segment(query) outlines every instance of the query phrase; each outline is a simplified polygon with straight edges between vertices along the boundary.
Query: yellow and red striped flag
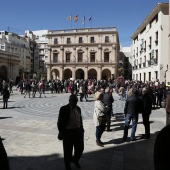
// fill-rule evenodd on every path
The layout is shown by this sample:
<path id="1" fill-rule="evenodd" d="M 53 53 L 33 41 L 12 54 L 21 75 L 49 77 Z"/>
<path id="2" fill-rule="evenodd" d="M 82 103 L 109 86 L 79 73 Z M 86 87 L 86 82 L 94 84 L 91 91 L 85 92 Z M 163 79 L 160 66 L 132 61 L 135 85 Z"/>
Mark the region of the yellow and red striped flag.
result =
<path id="1" fill-rule="evenodd" d="M 74 18 L 75 23 L 77 20 L 78 22 L 78 16 L 77 14 Z"/>

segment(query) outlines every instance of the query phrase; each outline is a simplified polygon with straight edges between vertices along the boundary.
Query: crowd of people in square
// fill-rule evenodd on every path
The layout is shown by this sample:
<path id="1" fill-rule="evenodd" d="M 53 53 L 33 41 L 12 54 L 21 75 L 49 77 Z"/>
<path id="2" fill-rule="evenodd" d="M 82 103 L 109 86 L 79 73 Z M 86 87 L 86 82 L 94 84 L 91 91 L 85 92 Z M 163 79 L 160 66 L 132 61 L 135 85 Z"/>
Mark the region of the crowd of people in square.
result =
<path id="1" fill-rule="evenodd" d="M 114 110 L 113 109 L 114 102 L 113 91 L 119 95 L 119 100 L 123 101 L 125 102 L 124 111 L 124 117 L 125 121 L 123 134 L 122 138 L 125 143 L 128 137 L 128 132 L 130 123 L 132 122 L 132 128 L 130 137 L 130 141 L 135 141 L 136 139 L 135 135 L 138 123 L 138 118 L 141 112 L 143 121 L 144 129 L 144 133 L 141 139 L 150 139 L 150 123 L 149 119 L 153 108 L 159 108 L 168 106 L 167 111 L 167 119 L 170 113 L 169 109 L 170 93 L 169 94 L 170 89 L 166 86 L 164 82 L 160 83 L 158 79 L 155 82 L 149 81 L 144 82 L 131 80 L 100 80 L 91 79 L 85 80 L 52 80 L 48 81 L 42 80 L 38 81 L 33 79 L 31 80 L 21 80 L 16 86 L 16 88 L 25 99 L 27 97 L 32 98 L 46 96 L 46 90 L 53 94 L 64 93 L 71 93 L 69 100 L 69 104 L 62 107 L 60 109 L 58 121 L 58 128 L 60 135 L 60 140 L 63 140 L 64 153 L 64 157 L 66 169 L 70 170 L 70 163 L 72 162 L 78 167 L 80 167 L 79 160 L 83 152 L 84 148 L 84 144 L 83 140 L 84 134 L 83 124 L 81 116 L 81 109 L 77 105 L 77 101 L 83 102 L 84 100 L 88 103 L 88 95 L 93 94 L 95 100 L 94 104 L 94 108 L 93 121 L 96 128 L 95 136 L 96 138 L 96 144 L 101 147 L 104 147 L 104 144 L 101 140 L 102 135 L 105 130 L 108 132 L 112 130 L 110 128 L 111 122 L 111 118 L 113 115 Z M 0 81 L 0 92 L 3 97 L 4 109 L 8 107 L 8 100 L 12 92 L 13 94 L 13 80 L 6 81 Z M 72 157 L 72 150 L 73 146 L 77 148 L 74 157 Z M 68 111 L 68 117 L 63 116 L 66 111 Z M 68 143 L 68 140 L 73 142 L 72 144 Z"/>

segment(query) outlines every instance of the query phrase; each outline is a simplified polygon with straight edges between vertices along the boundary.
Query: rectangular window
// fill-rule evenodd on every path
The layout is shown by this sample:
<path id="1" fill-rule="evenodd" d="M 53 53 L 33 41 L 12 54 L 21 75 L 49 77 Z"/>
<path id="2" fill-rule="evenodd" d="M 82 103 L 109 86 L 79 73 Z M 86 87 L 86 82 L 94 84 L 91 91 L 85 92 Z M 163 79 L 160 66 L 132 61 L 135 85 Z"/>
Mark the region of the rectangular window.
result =
<path id="1" fill-rule="evenodd" d="M 71 39 L 69 38 L 67 38 L 67 44 L 70 44 L 71 43 Z"/>
<path id="2" fill-rule="evenodd" d="M 151 72 L 147 73 L 149 74 L 149 81 L 151 81 Z"/>
<path id="3" fill-rule="evenodd" d="M 109 53 L 104 53 L 104 62 L 109 62 Z"/>
<path id="4" fill-rule="evenodd" d="M 82 37 L 79 37 L 79 43 L 83 43 Z"/>
<path id="5" fill-rule="evenodd" d="M 144 75 L 144 79 L 143 79 L 145 83 L 146 79 L 146 73 L 144 73 L 143 77 Z"/>
<path id="6" fill-rule="evenodd" d="M 94 37 L 91 37 L 90 40 L 91 43 L 94 43 Z"/>
<path id="7" fill-rule="evenodd" d="M 109 42 L 109 36 L 105 36 L 105 43 Z"/>
<path id="8" fill-rule="evenodd" d="M 70 53 L 66 53 L 66 62 L 70 62 Z"/>
<path id="9" fill-rule="evenodd" d="M 158 45 L 158 30 L 155 34 L 155 45 Z"/>
<path id="10" fill-rule="evenodd" d="M 39 64 L 40 68 L 44 68 L 44 61 L 40 61 Z"/>
<path id="11" fill-rule="evenodd" d="M 54 38 L 54 44 L 58 44 L 58 39 L 56 38 Z"/>
<path id="12" fill-rule="evenodd" d="M 155 50 L 155 54 L 154 63 L 157 64 L 158 64 L 158 50 Z"/>
<path id="13" fill-rule="evenodd" d="M 78 53 L 78 62 L 83 62 L 83 53 Z"/>
<path id="14" fill-rule="evenodd" d="M 58 53 L 53 53 L 53 62 L 58 62 Z"/>
<path id="15" fill-rule="evenodd" d="M 90 62 L 95 62 L 95 53 L 90 53 Z"/>
<path id="16" fill-rule="evenodd" d="M 149 37 L 149 49 L 153 48 L 152 47 L 152 37 Z"/>

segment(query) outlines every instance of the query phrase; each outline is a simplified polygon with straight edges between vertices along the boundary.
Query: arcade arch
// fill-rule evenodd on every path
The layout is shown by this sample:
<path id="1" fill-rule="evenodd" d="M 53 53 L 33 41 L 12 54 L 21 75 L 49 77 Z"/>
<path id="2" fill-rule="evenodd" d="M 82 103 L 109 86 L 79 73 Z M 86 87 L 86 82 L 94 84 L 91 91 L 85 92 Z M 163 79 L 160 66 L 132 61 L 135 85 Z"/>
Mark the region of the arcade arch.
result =
<path id="1" fill-rule="evenodd" d="M 3 65 L 4 66 L 0 66 L 0 79 L 7 80 L 7 67 Z"/>
<path id="2" fill-rule="evenodd" d="M 84 71 L 81 69 L 77 69 L 76 72 L 76 79 L 81 79 L 79 80 L 84 79 Z"/>
<path id="3" fill-rule="evenodd" d="M 88 79 L 97 79 L 97 71 L 94 69 L 90 69 L 88 72 Z"/>
<path id="4" fill-rule="evenodd" d="M 64 70 L 64 74 L 63 78 L 67 80 L 71 78 L 72 78 L 72 71 L 70 69 L 66 69 Z"/>
<path id="5" fill-rule="evenodd" d="M 60 77 L 59 72 L 57 69 L 53 69 L 52 72 L 52 79 L 54 80 L 59 79 L 59 75 Z"/>
<path id="6" fill-rule="evenodd" d="M 102 79 L 109 80 L 107 79 L 111 78 L 111 71 L 108 69 L 104 69 L 102 72 Z"/>

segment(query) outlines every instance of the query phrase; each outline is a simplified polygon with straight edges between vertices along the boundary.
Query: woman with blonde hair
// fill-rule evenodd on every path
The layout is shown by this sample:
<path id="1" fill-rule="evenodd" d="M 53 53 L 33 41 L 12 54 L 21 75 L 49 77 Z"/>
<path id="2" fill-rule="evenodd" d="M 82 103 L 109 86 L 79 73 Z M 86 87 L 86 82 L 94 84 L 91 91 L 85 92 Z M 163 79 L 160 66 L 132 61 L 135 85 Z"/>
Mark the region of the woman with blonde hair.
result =
<path id="1" fill-rule="evenodd" d="M 103 97 L 103 93 L 98 91 L 95 94 L 95 100 L 96 100 L 94 104 L 94 112 L 93 117 L 94 123 L 96 127 L 96 144 L 101 147 L 104 147 L 103 142 L 101 142 L 101 137 L 105 129 L 107 120 L 107 117 L 105 113 L 106 113 L 106 108 L 103 102 L 102 101 Z"/>

